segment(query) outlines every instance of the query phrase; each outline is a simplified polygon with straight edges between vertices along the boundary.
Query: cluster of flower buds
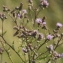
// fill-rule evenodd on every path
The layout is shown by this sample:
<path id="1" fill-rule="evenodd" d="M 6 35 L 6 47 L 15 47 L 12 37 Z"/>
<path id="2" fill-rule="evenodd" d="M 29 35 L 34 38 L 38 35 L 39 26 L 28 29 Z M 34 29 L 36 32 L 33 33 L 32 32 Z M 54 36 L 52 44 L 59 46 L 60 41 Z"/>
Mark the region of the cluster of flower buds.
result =
<path id="1" fill-rule="evenodd" d="M 54 58 L 52 59 L 63 58 L 63 53 L 59 54 L 58 52 L 54 51 L 53 50 L 53 54 Z"/>
<path id="2" fill-rule="evenodd" d="M 22 32 L 21 36 L 31 36 L 35 38 L 37 34 L 37 31 L 33 30 L 34 31 L 30 30 L 32 31 L 28 30 L 25 30 L 27 31 L 22 30 Z"/>
<path id="3" fill-rule="evenodd" d="M 22 34 L 25 35 L 27 34 L 25 33 L 27 30 L 24 26 L 14 26 L 14 28 L 16 31 L 15 33 L 14 36 L 18 35 L 20 30 L 23 33 L 19 35 L 18 37 L 21 37 L 22 36 Z M 26 31 L 24 32 L 24 31 Z"/>
<path id="4" fill-rule="evenodd" d="M 5 6 L 3 4 L 3 12 L 7 12 L 11 10 L 9 9 Z"/>
<path id="5" fill-rule="evenodd" d="M 14 16 L 12 17 L 18 18 L 22 18 L 22 17 L 26 18 L 27 16 L 27 11 L 24 9 L 23 11 L 22 9 L 20 13 L 20 11 L 16 12 L 16 10 L 13 12 L 10 13 Z"/>
<path id="6" fill-rule="evenodd" d="M 46 26 L 45 16 L 41 19 L 42 18 L 38 18 L 37 17 L 36 22 L 38 25 L 38 27 L 41 26 L 43 30 L 44 29 L 47 29 Z"/>
<path id="7" fill-rule="evenodd" d="M 27 43 L 29 44 L 25 47 L 27 48 L 22 48 L 23 52 L 26 53 L 30 51 L 30 50 L 33 51 L 33 48 L 31 43 Z"/>
<path id="8" fill-rule="evenodd" d="M 0 19 L 3 21 L 6 19 L 8 18 L 4 15 L 6 14 L 0 13 Z"/>
<path id="9" fill-rule="evenodd" d="M 0 49 L 0 54 L 2 54 L 4 50 L 1 48 Z"/>
<path id="10" fill-rule="evenodd" d="M 38 42 L 39 41 L 44 38 L 44 35 L 43 34 L 38 32 L 38 30 L 29 30 L 24 27 L 20 26 L 14 26 L 14 28 L 16 31 L 14 35 L 15 37 L 17 35 L 20 39 L 20 37 L 31 36 L 35 38 L 37 38 Z M 20 34 L 19 32 L 20 30 Z"/>
<path id="11" fill-rule="evenodd" d="M 53 51 L 53 54 L 54 58 L 52 59 L 56 59 L 60 57 L 60 54 L 55 51 Z"/>
<path id="12" fill-rule="evenodd" d="M 62 29 L 63 25 L 63 24 L 59 23 L 56 24 L 56 29 L 53 30 L 53 35 L 54 37 L 52 38 L 61 37 L 63 36 L 63 33 L 60 34 L 59 31 L 61 27 Z"/>
<path id="13" fill-rule="evenodd" d="M 16 8 L 12 10 L 11 13 L 13 16 L 13 17 L 18 18 L 22 18 L 22 17 L 26 18 L 27 16 L 27 10 L 23 9 L 22 10 L 23 4 L 24 3 L 20 3 L 20 6 L 18 7 L 14 7 Z"/>
<path id="14" fill-rule="evenodd" d="M 63 53 L 61 54 L 60 54 L 54 50 L 54 46 L 52 44 L 46 47 L 51 54 L 53 55 L 53 60 L 58 58 L 62 58 L 63 57 Z"/>
<path id="15" fill-rule="evenodd" d="M 23 5 L 23 2 L 22 4 L 21 2 L 19 7 L 14 7 L 16 8 L 12 10 L 11 13 L 11 14 L 15 14 L 18 9 L 19 13 L 22 9 Z"/>
<path id="16" fill-rule="evenodd" d="M 47 0 L 40 0 L 40 6 L 47 7 L 49 6 L 49 4 Z"/>

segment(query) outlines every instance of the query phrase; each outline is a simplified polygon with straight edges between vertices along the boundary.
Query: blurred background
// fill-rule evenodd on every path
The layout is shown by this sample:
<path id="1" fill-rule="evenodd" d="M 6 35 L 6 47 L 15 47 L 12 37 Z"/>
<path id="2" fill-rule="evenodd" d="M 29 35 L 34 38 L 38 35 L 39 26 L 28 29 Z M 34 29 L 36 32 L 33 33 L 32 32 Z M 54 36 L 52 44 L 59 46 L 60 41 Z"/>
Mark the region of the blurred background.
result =
<path id="1" fill-rule="evenodd" d="M 63 0 L 48 0 L 49 4 L 49 7 L 41 11 L 39 15 L 37 16 L 41 17 L 46 16 L 46 21 L 48 26 L 50 30 L 53 30 L 54 29 L 56 25 L 54 25 L 58 22 L 63 23 Z M 4 22 L 4 31 L 8 31 L 7 32 L 4 37 L 5 37 L 6 41 L 10 44 L 12 44 L 14 40 L 15 44 L 16 45 L 14 45 L 17 52 L 17 50 L 19 45 L 19 41 L 20 41 L 18 38 L 13 36 L 14 32 L 15 32 L 13 28 L 13 26 L 16 24 L 13 23 L 11 18 L 9 16 L 8 19 L 7 18 Z M 24 5 L 23 4 L 23 9 L 27 9 L 28 5 L 28 0 L 0 0 L 0 12 L 1 14 L 3 9 L 2 6 L 4 5 L 11 9 L 14 9 L 14 7 L 19 6 L 21 1 Z M 19 58 L 14 52 L 14 51 L 11 50 L 11 56 L 14 63 L 20 63 L 20 59 Z M 5 53 L 7 52 L 4 52 L 3 57 L 3 63 L 6 62 L 11 63 L 9 59 L 7 54 Z M 62 53 L 63 51 L 63 45 L 61 46 L 59 46 L 61 47 L 56 50 L 60 53 Z M 37 7 L 40 0 L 33 0 L 34 2 L 35 7 Z M 63 58 L 61 59 L 59 59 L 57 63 L 62 63 L 63 62 Z M 1 23 L 2 23 L 0 19 L 0 34 L 1 34 L 1 30 L 2 24 Z M 9 46 L 5 45 L 6 48 Z M 1 47 L 2 47 L 1 43 L 0 46 Z M 28 27 L 29 27 L 29 26 L 28 25 Z M 21 53 L 21 55 L 22 55 L 22 54 Z M 0 58 L 1 58 L 1 57 L 0 56 Z M 44 62 L 44 61 L 43 60 L 43 62 Z"/>

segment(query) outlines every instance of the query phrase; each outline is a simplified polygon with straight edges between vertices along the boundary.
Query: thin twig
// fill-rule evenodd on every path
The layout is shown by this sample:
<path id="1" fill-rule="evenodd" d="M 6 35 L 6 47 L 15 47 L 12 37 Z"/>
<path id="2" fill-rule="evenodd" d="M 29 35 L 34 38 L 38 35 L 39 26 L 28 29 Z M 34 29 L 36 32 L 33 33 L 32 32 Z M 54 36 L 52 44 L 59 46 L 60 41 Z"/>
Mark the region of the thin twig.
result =
<path id="1" fill-rule="evenodd" d="M 48 52 L 48 50 L 47 50 L 43 53 L 42 53 L 35 58 L 36 59 L 43 55 L 44 54 Z"/>
<path id="2" fill-rule="evenodd" d="M 38 48 L 37 50 L 39 50 L 47 41 L 46 39 Z"/>
<path id="3" fill-rule="evenodd" d="M 5 48 L 1 40 L 1 43 L 3 47 L 9 58 L 12 63 L 13 63 L 13 62 L 9 55 L 7 50 Z"/>
<path id="4" fill-rule="evenodd" d="M 58 47 L 60 40 L 61 42 L 62 36 L 58 41 L 56 46 L 55 46 L 54 50 L 56 50 L 57 46 Z"/>

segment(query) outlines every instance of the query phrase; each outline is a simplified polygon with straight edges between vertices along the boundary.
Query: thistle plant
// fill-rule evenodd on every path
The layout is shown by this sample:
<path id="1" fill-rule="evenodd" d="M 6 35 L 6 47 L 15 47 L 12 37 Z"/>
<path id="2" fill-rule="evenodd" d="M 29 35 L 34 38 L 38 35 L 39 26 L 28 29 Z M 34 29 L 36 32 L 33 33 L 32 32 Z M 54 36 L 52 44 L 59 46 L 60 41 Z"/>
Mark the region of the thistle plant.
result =
<path id="1" fill-rule="evenodd" d="M 45 60 L 45 63 L 57 63 L 57 61 L 59 58 L 63 58 L 63 53 L 59 53 L 57 50 L 57 48 L 61 46 L 63 44 L 62 40 L 63 42 L 62 38 L 63 40 L 63 33 L 61 31 L 62 27 L 63 29 L 63 24 L 59 22 L 56 24 L 56 28 L 52 31 L 51 32 L 47 25 L 47 23 L 46 19 L 47 21 L 46 17 L 48 16 L 43 16 L 42 18 L 37 15 L 43 10 L 47 9 L 49 5 L 49 2 L 46 0 L 40 0 L 38 7 L 35 7 L 33 2 L 32 0 L 28 0 L 28 7 L 27 9 L 23 9 L 24 4 L 21 2 L 19 6 L 18 6 L 13 9 L 6 8 L 8 7 L 4 5 L 3 6 L 3 11 L 4 12 L 0 13 L 0 18 L 2 25 L 2 33 L 0 35 L 0 42 L 2 46 L 1 48 L 0 46 L 0 57 L 1 55 L 0 63 L 3 63 L 3 59 L 2 56 L 4 53 L 5 52 L 6 52 L 11 62 L 11 63 L 15 63 L 14 62 L 12 58 L 12 56 L 10 50 L 12 49 L 17 55 L 21 60 L 21 62 L 19 63 L 42 63 L 42 60 Z M 14 35 L 13 33 L 13 37 L 17 37 L 19 42 L 21 43 L 19 45 L 18 48 L 17 52 L 14 45 L 16 44 L 15 43 L 14 40 L 11 46 L 7 41 L 4 36 L 5 36 L 6 33 L 7 35 L 7 31 L 4 31 L 4 22 L 7 18 L 8 20 L 8 17 L 11 17 L 12 21 L 15 25 L 14 24 L 13 30 L 15 30 Z M 9 48 L 5 48 L 5 45 L 9 46 L 7 47 Z"/>

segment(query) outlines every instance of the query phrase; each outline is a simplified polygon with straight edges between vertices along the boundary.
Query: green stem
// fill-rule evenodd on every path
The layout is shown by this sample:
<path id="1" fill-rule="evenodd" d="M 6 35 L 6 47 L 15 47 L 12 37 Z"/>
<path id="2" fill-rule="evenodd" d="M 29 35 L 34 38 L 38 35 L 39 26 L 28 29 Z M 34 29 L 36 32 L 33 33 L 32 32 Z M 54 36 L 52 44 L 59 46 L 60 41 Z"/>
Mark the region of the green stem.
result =
<path id="1" fill-rule="evenodd" d="M 13 63 L 12 59 L 10 57 L 8 52 L 5 48 L 2 42 L 1 43 L 8 56 L 11 62 Z"/>
<path id="2" fill-rule="evenodd" d="M 3 36 L 3 19 L 2 21 L 2 38 Z"/>
<path id="3" fill-rule="evenodd" d="M 38 48 L 37 50 L 39 50 L 47 41 L 46 39 Z"/>
<path id="4" fill-rule="evenodd" d="M 57 44 L 54 49 L 55 51 L 56 49 L 59 45 L 60 40 L 61 42 L 62 37 L 60 37 L 60 38 L 57 43 Z"/>
<path id="5" fill-rule="evenodd" d="M 16 22 L 17 18 L 16 17 L 14 21 L 13 17 L 9 14 L 8 14 L 17 26 L 17 20 Z"/>
<path id="6" fill-rule="evenodd" d="M 37 59 L 44 54 L 45 54 L 49 51 L 47 50 L 43 53 L 42 53 L 35 58 L 36 59 Z"/>
<path id="7" fill-rule="evenodd" d="M 2 63 L 2 53 L 1 55 L 1 63 Z"/>

